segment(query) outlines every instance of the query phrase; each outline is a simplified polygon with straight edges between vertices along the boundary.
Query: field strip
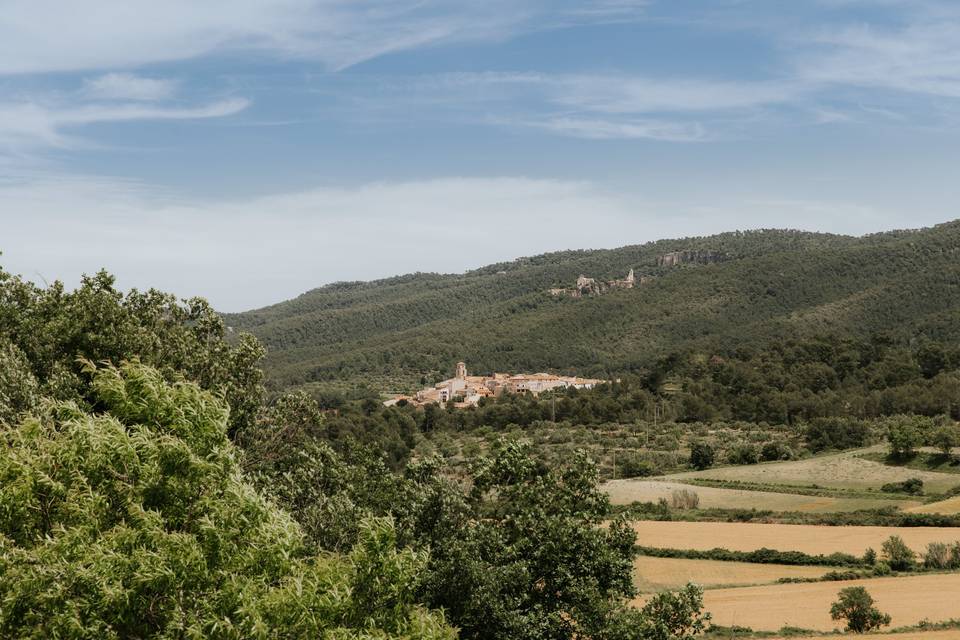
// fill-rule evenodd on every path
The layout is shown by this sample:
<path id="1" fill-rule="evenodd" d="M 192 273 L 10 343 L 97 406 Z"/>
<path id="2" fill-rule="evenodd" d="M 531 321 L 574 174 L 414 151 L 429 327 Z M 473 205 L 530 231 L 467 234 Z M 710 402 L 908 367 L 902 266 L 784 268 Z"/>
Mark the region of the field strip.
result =
<path id="1" fill-rule="evenodd" d="M 879 552 L 882 542 L 892 535 L 900 535 L 913 550 L 923 551 L 930 542 L 960 542 L 960 528 L 928 527 L 830 526 L 753 523 L 652 521 L 636 521 L 631 523 L 637 534 L 637 545 L 664 548 L 706 550 L 719 547 L 735 551 L 751 551 L 762 548 L 775 549 L 781 551 L 799 551 L 813 555 L 839 552 L 860 555 L 869 547 Z"/>
<path id="2" fill-rule="evenodd" d="M 680 588 L 689 582 L 694 582 L 706 588 L 722 586 L 752 585 L 776 583 L 779 578 L 818 578 L 833 569 L 831 567 L 786 565 L 652 557 L 648 556 L 639 556 L 634 562 L 634 583 L 640 593 L 649 593 Z"/>
<path id="3" fill-rule="evenodd" d="M 861 635 L 856 635 L 852 634 L 846 637 L 854 637 L 869 640 L 960 640 L 960 629 L 942 629 L 944 630 L 914 631 L 899 633 L 876 633 Z M 821 636 L 809 636 L 803 637 L 803 640 L 838 640 L 838 636 L 833 634 Z M 785 639 L 773 637 L 768 640 L 783 640 Z M 797 640 L 797 636 L 790 636 L 793 640 Z"/>
<path id="4" fill-rule="evenodd" d="M 960 496 L 955 496 L 945 500 L 910 508 L 904 510 L 914 513 L 924 513 L 950 515 L 960 514 Z"/>
<path id="5" fill-rule="evenodd" d="M 918 506 L 919 502 L 897 501 L 881 498 L 842 498 L 809 496 L 796 494 L 698 486 L 675 482 L 625 479 L 608 481 L 602 486 L 614 504 L 621 505 L 636 502 L 656 502 L 662 498 L 670 501 L 673 491 L 684 489 L 692 490 L 700 497 L 700 508 L 749 509 L 819 513 L 844 512 L 893 506 L 911 507 Z"/>
<path id="6" fill-rule="evenodd" d="M 741 625 L 757 630 L 777 631 L 785 625 L 824 631 L 844 626 L 830 618 L 829 609 L 841 588 L 864 585 L 875 600 L 878 608 L 892 617 L 892 627 L 914 625 L 925 619 L 934 622 L 960 617 L 960 574 L 931 575 L 851 581 L 790 584 L 711 590 L 704 593 L 705 609 L 712 614 L 714 624 L 725 626 Z"/>
<path id="7" fill-rule="evenodd" d="M 756 464 L 686 472 L 664 476 L 669 480 L 681 481 L 692 478 L 699 478 L 772 484 L 818 486 L 841 489 L 879 489 L 884 483 L 899 482 L 912 478 L 918 478 L 924 481 L 924 489 L 929 493 L 942 493 L 960 484 L 960 477 L 956 474 L 925 471 L 891 466 L 859 457 L 862 453 L 879 451 L 877 447 L 866 449 L 857 449 L 833 455 L 822 456 L 794 461 Z"/>

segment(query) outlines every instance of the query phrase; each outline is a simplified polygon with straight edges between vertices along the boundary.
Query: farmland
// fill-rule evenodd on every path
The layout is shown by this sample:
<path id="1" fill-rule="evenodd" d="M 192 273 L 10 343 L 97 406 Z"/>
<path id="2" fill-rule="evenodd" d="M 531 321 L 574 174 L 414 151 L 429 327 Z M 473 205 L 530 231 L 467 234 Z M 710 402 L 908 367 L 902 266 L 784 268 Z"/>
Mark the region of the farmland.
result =
<path id="1" fill-rule="evenodd" d="M 923 527 L 827 526 L 715 522 L 638 521 L 632 525 L 637 533 L 638 543 L 645 546 L 680 549 L 708 550 L 719 547 L 735 551 L 749 551 L 764 548 L 786 551 L 798 551 L 813 555 L 840 552 L 861 556 L 868 547 L 878 550 L 883 542 L 892 535 L 901 536 L 909 547 L 921 552 L 930 542 L 954 542 L 960 540 L 960 528 Z"/>
<path id="2" fill-rule="evenodd" d="M 629 504 L 633 502 L 655 502 L 662 498 L 670 501 L 673 491 L 687 489 L 695 491 L 700 500 L 699 507 L 704 508 L 735 509 L 749 509 L 819 513 L 828 513 L 880 508 L 892 505 L 907 508 L 919 507 L 920 503 L 916 501 L 894 501 L 884 498 L 863 498 L 859 497 L 843 498 L 724 488 L 694 486 L 676 482 L 643 480 L 614 480 L 605 483 L 604 488 L 614 505 Z"/>
<path id="3" fill-rule="evenodd" d="M 776 631 L 786 625 L 828 632 L 839 625 L 829 617 L 829 608 L 841 587 L 862 586 L 867 588 L 881 610 L 892 615 L 892 626 L 914 625 L 925 619 L 935 621 L 960 617 L 960 574 L 946 574 L 864 580 L 839 583 L 829 582 L 789 584 L 710 590 L 705 592 L 705 608 L 712 613 L 714 624 L 726 626 L 739 625 L 758 630 Z"/>
<path id="4" fill-rule="evenodd" d="M 646 593 L 679 588 L 691 581 L 705 588 L 725 586 L 741 586 L 776 583 L 780 578 L 818 578 L 829 571 L 830 567 L 800 566 L 705 560 L 694 560 L 640 556 L 634 562 L 634 582 L 639 592 Z"/>
<path id="5" fill-rule="evenodd" d="M 757 483 L 770 485 L 815 486 L 846 490 L 879 490 L 883 484 L 903 481 L 912 478 L 918 478 L 923 481 L 925 490 L 930 493 L 942 493 L 960 484 L 957 474 L 926 471 L 888 465 L 863 458 L 859 454 L 879 451 L 877 448 L 854 450 L 832 455 L 822 456 L 793 461 L 736 466 L 670 474 L 667 479 L 680 481 L 700 479 Z"/>

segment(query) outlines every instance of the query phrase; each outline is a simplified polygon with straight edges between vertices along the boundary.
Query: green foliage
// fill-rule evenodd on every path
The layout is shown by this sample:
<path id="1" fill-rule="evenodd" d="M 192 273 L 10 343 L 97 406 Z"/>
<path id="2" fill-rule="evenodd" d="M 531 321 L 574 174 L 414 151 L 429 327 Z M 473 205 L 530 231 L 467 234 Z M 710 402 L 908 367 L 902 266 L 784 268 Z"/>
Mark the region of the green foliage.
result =
<path id="1" fill-rule="evenodd" d="M 564 252 L 526 258 L 457 275 L 414 274 L 368 283 L 337 283 L 263 309 L 227 316 L 230 325 L 254 332 L 270 349 L 266 367 L 276 388 L 315 383 L 326 388 L 363 384 L 382 390 L 408 390 L 452 374 L 453 363 L 462 359 L 477 372 L 557 370 L 615 378 L 632 373 L 645 377 L 654 393 L 674 372 L 696 384 L 704 378 L 725 388 L 723 404 L 685 387 L 668 409 L 683 421 L 722 418 L 782 423 L 830 415 L 871 416 L 872 412 L 942 414 L 957 405 L 958 326 L 954 321 L 959 302 L 954 288 L 960 269 L 953 253 L 960 239 L 960 225 L 952 223 L 929 229 L 856 238 L 767 230 L 664 241 L 606 251 Z M 621 277 L 630 268 L 655 279 L 634 289 L 576 300 L 549 296 L 547 288 L 570 285 L 581 273 L 600 278 Z M 709 265 L 657 266 L 657 255 L 684 249 L 717 251 L 732 259 Z"/>
<path id="2" fill-rule="evenodd" d="M 104 413 L 90 414 L 73 403 L 47 403 L 44 413 L 0 430 L 0 636 L 28 638 L 275 638 L 283 637 L 454 638 L 440 616 L 414 606 L 416 578 L 427 562 L 425 554 L 396 548 L 394 528 L 390 520 L 366 520 L 359 528 L 356 544 L 347 557 L 306 555 L 297 523 L 244 482 L 233 445 L 227 439 L 227 408 L 220 400 L 191 383 L 167 383 L 158 371 L 136 363 L 96 369 L 88 396 Z"/>
<path id="3" fill-rule="evenodd" d="M 893 457 L 904 458 L 914 455 L 916 447 L 922 444 L 921 435 L 914 425 L 908 421 L 903 423 L 891 425 L 887 435 L 890 448 L 890 452 Z"/>
<path id="4" fill-rule="evenodd" d="M 910 495 L 923 495 L 923 481 L 918 478 L 911 478 L 904 481 L 898 482 L 886 483 L 881 486 L 881 491 L 889 493 L 904 493 Z"/>
<path id="5" fill-rule="evenodd" d="M 881 612 L 873 606 L 874 601 L 865 588 L 860 586 L 843 588 L 838 594 L 838 600 L 833 603 L 830 610 L 831 616 L 834 620 L 845 620 L 847 625 L 846 630 L 857 633 L 864 633 L 888 624 L 892 621 L 890 616 Z"/>
<path id="6" fill-rule="evenodd" d="M 943 425 L 935 431 L 931 438 L 931 445 L 937 447 L 944 456 L 950 456 L 954 447 L 960 446 L 960 433 L 955 425 Z"/>
<path id="7" fill-rule="evenodd" d="M 689 462 L 694 469 L 701 470 L 707 469 L 713 465 L 715 460 L 715 453 L 713 449 L 710 445 L 704 442 L 694 442 L 691 446 Z"/>
<path id="8" fill-rule="evenodd" d="M 158 369 L 168 381 L 186 378 L 223 397 L 230 408 L 230 433 L 252 425 L 263 398 L 262 373 L 257 366 L 265 351 L 249 333 L 230 337 L 221 317 L 200 297 L 178 303 L 175 297 L 155 290 L 122 293 L 115 288 L 114 277 L 102 271 L 94 276 L 84 276 L 78 288 L 68 292 L 59 281 L 43 289 L 0 270 L 0 332 L 15 348 L 0 342 L 0 358 L 3 364 L 14 364 L 13 371 L 0 376 L 0 416 L 29 407 L 30 388 L 38 385 L 37 394 L 56 399 L 90 403 L 78 359 L 118 364 L 123 360 L 137 359 Z M 11 383 L 17 391 L 7 400 Z"/>
<path id="9" fill-rule="evenodd" d="M 812 555 L 798 551 L 782 551 L 765 548 L 749 551 L 741 551 L 718 548 L 707 550 L 683 549 L 674 549 L 655 547 L 638 546 L 637 550 L 640 554 L 653 557 L 699 559 L 733 562 L 743 562 L 763 564 L 782 564 L 808 566 L 845 566 L 856 567 L 865 566 L 865 561 L 852 555 L 838 552 L 827 555 Z"/>
<path id="10" fill-rule="evenodd" d="M 897 536 L 891 536 L 881 545 L 882 558 L 894 571 L 905 571 L 913 569 L 916 563 L 916 553 L 908 547 L 901 537 Z"/>
<path id="11" fill-rule="evenodd" d="M 20 414 L 36 409 L 39 398 L 39 386 L 30 368 L 30 364 L 21 350 L 15 345 L 0 338 L 0 423 L 14 423 Z"/>

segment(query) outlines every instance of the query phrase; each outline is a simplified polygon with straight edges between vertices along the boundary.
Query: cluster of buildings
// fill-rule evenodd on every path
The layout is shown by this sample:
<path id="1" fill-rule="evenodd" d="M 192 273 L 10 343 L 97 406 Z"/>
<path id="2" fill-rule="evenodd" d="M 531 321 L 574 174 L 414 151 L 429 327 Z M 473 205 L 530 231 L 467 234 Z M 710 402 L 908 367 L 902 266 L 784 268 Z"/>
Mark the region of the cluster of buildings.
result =
<path id="1" fill-rule="evenodd" d="M 576 298 L 600 295 L 614 289 L 632 289 L 638 281 L 632 268 L 624 279 L 604 281 L 582 275 L 578 277 L 574 288 L 554 288 L 549 290 L 550 294 L 556 296 L 565 295 Z M 638 284 L 644 284 L 651 279 L 642 275 Z"/>
<path id="2" fill-rule="evenodd" d="M 417 405 L 434 404 L 445 404 L 452 401 L 458 407 L 475 406 L 483 397 L 496 397 L 505 392 L 519 394 L 529 393 L 534 395 L 555 389 L 565 389 L 571 387 L 579 389 L 588 389 L 604 382 L 603 380 L 566 376 L 558 376 L 544 373 L 528 374 L 518 374 L 496 373 L 491 376 L 471 376 L 467 374 L 465 362 L 457 362 L 455 376 L 417 392 L 415 396 L 398 396 L 384 402 L 387 407 L 402 401 Z"/>

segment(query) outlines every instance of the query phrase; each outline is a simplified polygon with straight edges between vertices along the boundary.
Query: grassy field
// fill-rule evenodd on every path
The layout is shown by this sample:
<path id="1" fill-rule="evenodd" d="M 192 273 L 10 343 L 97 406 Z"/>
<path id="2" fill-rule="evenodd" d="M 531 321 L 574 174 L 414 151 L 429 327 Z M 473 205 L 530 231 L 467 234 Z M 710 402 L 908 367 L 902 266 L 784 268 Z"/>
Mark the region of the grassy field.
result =
<path id="1" fill-rule="evenodd" d="M 681 588 L 690 581 L 706 588 L 756 585 L 776 583 L 779 578 L 818 578 L 829 571 L 831 567 L 800 566 L 667 558 L 641 556 L 636 559 L 634 566 L 634 583 L 640 593 L 648 593 Z"/>
<path id="2" fill-rule="evenodd" d="M 712 614 L 714 624 L 726 626 L 739 625 L 759 630 L 777 631 L 785 625 L 824 631 L 843 626 L 830 618 L 829 609 L 841 588 L 852 586 L 865 586 L 876 601 L 878 608 L 892 616 L 892 627 L 914 625 L 925 619 L 936 622 L 960 617 L 960 574 L 938 574 L 893 578 L 883 578 L 859 581 L 806 583 L 709 590 L 704 595 L 705 609 Z"/>
<path id="3" fill-rule="evenodd" d="M 682 481 L 686 479 L 698 478 L 771 484 L 816 486 L 861 491 L 871 489 L 878 490 L 883 484 L 903 481 L 910 478 L 919 478 L 924 481 L 924 490 L 929 493 L 941 493 L 960 484 L 960 479 L 954 473 L 942 473 L 891 466 L 861 457 L 861 454 L 881 452 L 882 446 L 795 461 L 727 467 L 673 474 L 664 477 L 670 480 Z"/>
<path id="4" fill-rule="evenodd" d="M 700 508 L 750 509 L 820 513 L 842 512 L 893 506 L 908 508 L 919 506 L 919 501 L 893 501 L 882 498 L 849 498 L 819 497 L 785 493 L 693 486 L 675 482 L 640 480 L 614 480 L 604 483 L 603 487 L 610 497 L 613 504 L 629 504 L 633 502 L 655 502 L 661 498 L 670 499 L 674 490 L 686 488 L 696 492 L 700 499 Z"/>
<path id="5" fill-rule="evenodd" d="M 718 547 L 739 551 L 752 551 L 763 547 L 784 551 L 799 551 L 813 555 L 839 552 L 860 555 L 869 547 L 879 551 L 882 542 L 892 535 L 900 535 L 913 550 L 923 551 L 928 543 L 936 541 L 949 542 L 960 541 L 960 528 L 914 527 L 834 526 L 712 522 L 637 521 L 632 524 L 638 535 L 637 540 L 639 545 L 666 548 L 707 550 Z"/>

